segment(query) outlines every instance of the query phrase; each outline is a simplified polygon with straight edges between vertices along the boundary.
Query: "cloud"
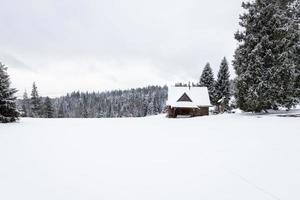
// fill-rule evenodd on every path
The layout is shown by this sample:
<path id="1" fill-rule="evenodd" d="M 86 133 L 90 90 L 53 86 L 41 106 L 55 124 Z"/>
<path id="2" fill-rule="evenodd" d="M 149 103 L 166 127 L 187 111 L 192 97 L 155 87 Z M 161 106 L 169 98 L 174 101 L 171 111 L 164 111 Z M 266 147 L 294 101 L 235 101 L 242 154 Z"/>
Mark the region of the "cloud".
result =
<path id="1" fill-rule="evenodd" d="M 222 1 L 183 0 L 92 0 L 88 1 L 74 0 L 32 0 L 24 1 L 10 0 L 1 3 L 0 22 L 1 28 L 0 51 L 9 52 L 9 56 L 2 56 L 4 62 L 14 68 L 12 76 L 18 88 L 27 85 L 31 82 L 39 80 L 43 93 L 48 94 L 61 93 L 72 90 L 76 87 L 83 90 L 92 90 L 131 87 L 138 87 L 146 83 L 164 83 L 192 80 L 197 80 L 206 62 L 210 62 L 216 75 L 221 60 L 225 55 L 230 61 L 236 45 L 233 35 L 238 28 L 238 16 L 241 11 L 241 0 Z M 30 75 L 17 72 L 16 69 L 21 70 L 26 69 L 31 70 Z M 53 86 L 60 83 L 60 87 Z M 51 76 L 61 77 L 55 79 Z"/>
<path id="2" fill-rule="evenodd" d="M 0 51 L 0 62 L 1 62 L 10 67 L 11 68 L 13 68 L 23 70 L 31 70 L 29 71 L 34 70 L 29 66 L 27 65 L 19 59 L 15 57 L 14 56 Z"/>

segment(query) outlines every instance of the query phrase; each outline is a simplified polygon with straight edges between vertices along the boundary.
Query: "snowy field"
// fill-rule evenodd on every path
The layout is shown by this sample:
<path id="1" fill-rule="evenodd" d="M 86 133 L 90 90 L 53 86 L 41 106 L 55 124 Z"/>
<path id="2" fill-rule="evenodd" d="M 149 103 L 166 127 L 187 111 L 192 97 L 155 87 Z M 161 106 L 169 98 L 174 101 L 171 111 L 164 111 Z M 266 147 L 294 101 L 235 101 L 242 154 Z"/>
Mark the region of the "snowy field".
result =
<path id="1" fill-rule="evenodd" d="M 7 200 L 185 200 L 300 200 L 300 118 L 292 117 L 279 117 L 275 115 L 262 116 L 232 114 L 203 117 L 188 119 L 168 119 L 163 116 L 140 118 L 108 119 L 21 119 L 19 123 L 9 124 L 0 124 L 0 200 Z"/>

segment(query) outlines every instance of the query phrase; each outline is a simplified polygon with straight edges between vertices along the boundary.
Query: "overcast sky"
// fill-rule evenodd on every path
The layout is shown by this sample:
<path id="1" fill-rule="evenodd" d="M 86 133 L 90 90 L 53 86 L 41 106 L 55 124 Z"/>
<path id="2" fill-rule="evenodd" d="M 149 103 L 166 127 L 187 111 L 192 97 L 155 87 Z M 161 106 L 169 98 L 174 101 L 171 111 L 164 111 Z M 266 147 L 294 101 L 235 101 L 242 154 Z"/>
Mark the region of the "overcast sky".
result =
<path id="1" fill-rule="evenodd" d="M 238 30 L 238 15 L 242 13 L 241 0 L 216 1 L 192 0 L 37 0 L 0 0 L 1 4 L 0 21 L 0 61 L 8 66 L 13 85 L 20 91 L 19 95 L 26 89 L 30 92 L 32 83 L 35 80 L 41 95 L 58 96 L 75 90 L 88 91 L 100 91 L 114 89 L 146 86 L 152 84 L 158 85 L 171 84 L 176 82 L 197 81 L 206 62 L 210 62 L 216 76 L 221 59 L 226 56 L 230 63 L 231 73 L 234 73 L 231 64 L 232 56 L 237 44 L 232 35 Z"/>

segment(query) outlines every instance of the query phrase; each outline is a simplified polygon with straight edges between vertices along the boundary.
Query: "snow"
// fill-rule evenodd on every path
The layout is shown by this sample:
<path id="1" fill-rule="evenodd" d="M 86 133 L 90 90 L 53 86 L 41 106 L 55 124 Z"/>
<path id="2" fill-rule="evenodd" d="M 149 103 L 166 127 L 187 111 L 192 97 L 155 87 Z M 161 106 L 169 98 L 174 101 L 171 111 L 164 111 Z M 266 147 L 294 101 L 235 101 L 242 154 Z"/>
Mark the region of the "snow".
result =
<path id="1" fill-rule="evenodd" d="M 194 108 L 198 108 L 198 106 L 210 106 L 210 102 L 207 87 L 176 87 L 172 86 L 168 88 L 168 98 L 167 105 L 174 107 L 179 107 Z M 192 100 L 192 102 L 184 101 L 178 102 L 178 99 L 185 93 L 186 93 L 188 97 Z"/>
<path id="2" fill-rule="evenodd" d="M 275 115 L 264 115 L 224 114 L 220 115 L 183 119 L 167 119 L 163 115 L 143 118 L 83 119 L 21 119 L 19 123 L 7 124 L 0 124 L 0 199 L 7 200 L 70 200 L 115 200 L 119 199 L 138 200 L 180 200 L 184 199 L 193 200 L 270 200 L 274 199 L 291 200 L 300 200 L 300 194 L 299 188 L 300 182 L 300 118 L 286 117 L 279 117 Z"/>

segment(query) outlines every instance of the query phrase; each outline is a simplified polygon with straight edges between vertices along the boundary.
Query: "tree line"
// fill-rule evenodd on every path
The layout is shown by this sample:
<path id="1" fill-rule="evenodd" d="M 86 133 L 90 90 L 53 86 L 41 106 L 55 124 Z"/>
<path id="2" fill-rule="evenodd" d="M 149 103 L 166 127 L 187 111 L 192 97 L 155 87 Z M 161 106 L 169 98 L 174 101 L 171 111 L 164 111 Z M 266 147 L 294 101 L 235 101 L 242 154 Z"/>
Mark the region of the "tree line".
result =
<path id="1" fill-rule="evenodd" d="M 36 84 L 34 82 L 33 85 L 30 98 L 25 90 L 22 100 L 19 100 L 19 108 L 22 117 L 54 118 L 95 118 L 126 117 L 140 117 L 162 113 L 167 99 L 167 86 L 162 87 L 160 86 L 150 86 L 142 88 L 123 90 L 117 90 L 106 92 L 74 92 L 58 98 L 40 97 L 38 93 Z"/>

